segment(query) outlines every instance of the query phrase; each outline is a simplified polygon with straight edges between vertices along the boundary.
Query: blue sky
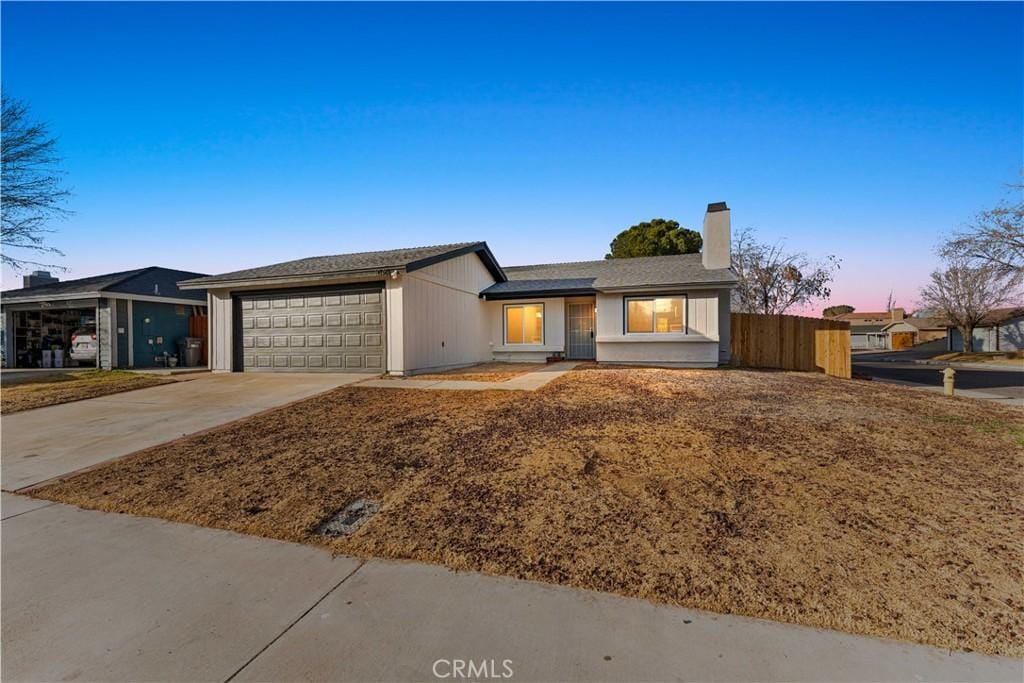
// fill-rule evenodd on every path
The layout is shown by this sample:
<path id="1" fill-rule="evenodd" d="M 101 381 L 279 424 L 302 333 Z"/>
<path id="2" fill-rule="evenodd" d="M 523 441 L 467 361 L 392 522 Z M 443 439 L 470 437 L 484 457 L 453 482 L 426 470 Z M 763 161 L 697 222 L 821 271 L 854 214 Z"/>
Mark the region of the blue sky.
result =
<path id="1" fill-rule="evenodd" d="M 5 92 L 26 100 L 59 136 L 75 213 L 53 237 L 71 278 L 153 264 L 211 273 L 319 254 L 485 239 L 504 265 L 601 258 L 617 231 L 641 220 L 664 216 L 698 229 L 706 203 L 725 199 L 732 208 L 734 230 L 747 226 L 794 249 L 843 258 L 832 302 L 879 309 L 891 287 L 901 304 L 913 304 L 918 286 L 936 263 L 932 250 L 941 235 L 1004 198 L 1023 165 L 1022 4 L 382 4 L 32 4 L 2 3 L 2 75 Z M 19 285 L 4 271 L 3 287 Z"/>

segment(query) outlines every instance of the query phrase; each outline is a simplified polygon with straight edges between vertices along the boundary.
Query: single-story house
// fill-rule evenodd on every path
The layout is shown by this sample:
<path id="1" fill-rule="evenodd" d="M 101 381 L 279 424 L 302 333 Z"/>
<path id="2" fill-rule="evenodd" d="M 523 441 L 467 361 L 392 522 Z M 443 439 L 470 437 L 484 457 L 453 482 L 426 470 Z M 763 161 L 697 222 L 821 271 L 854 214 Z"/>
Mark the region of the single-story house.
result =
<path id="1" fill-rule="evenodd" d="M 908 317 L 903 308 L 895 308 L 890 311 L 877 312 L 851 312 L 836 316 L 832 319 L 849 322 L 851 327 L 851 350 L 879 349 L 900 349 L 946 337 L 946 320 L 930 317 Z"/>
<path id="2" fill-rule="evenodd" d="M 704 219 L 704 253 L 502 268 L 485 241 L 315 257 L 178 282 L 181 290 L 207 290 L 209 312 L 210 365 L 214 371 L 276 372 L 343 371 L 407 375 L 492 361 L 542 361 L 548 358 L 591 359 L 608 363 L 640 363 L 711 368 L 729 359 L 730 288 L 737 282 L 730 268 L 730 213 L 725 203 L 710 204 Z"/>
<path id="3" fill-rule="evenodd" d="M 141 368 L 161 365 L 167 355 L 178 355 L 177 342 L 189 335 L 189 316 L 205 315 L 206 293 L 202 289 L 178 290 L 178 280 L 197 278 L 203 274 L 152 266 L 139 269 L 65 281 L 39 270 L 23 278 L 24 288 L 0 292 L 0 307 L 3 313 L 4 361 L 7 367 L 29 368 L 60 363 L 64 366 L 86 365 L 104 368 Z M 90 354 L 79 353 L 77 361 L 71 354 L 71 337 L 83 332 L 89 338 Z"/>
<path id="4" fill-rule="evenodd" d="M 892 320 L 889 312 L 861 312 L 855 311 L 834 316 L 832 319 L 849 322 L 851 335 L 851 350 L 882 349 L 888 348 L 888 336 L 883 330 L 884 326 Z"/>
<path id="5" fill-rule="evenodd" d="M 896 308 L 892 310 L 892 320 L 882 328 L 889 338 L 889 349 L 898 349 L 907 348 L 920 344 L 945 338 L 947 334 L 948 321 L 942 318 L 906 316 L 904 309 Z"/>
<path id="6" fill-rule="evenodd" d="M 973 330 L 972 351 L 990 352 L 1003 351 L 1024 351 L 1024 307 L 1008 307 L 994 310 L 988 314 L 980 325 Z M 949 351 L 963 351 L 963 337 L 957 327 L 949 326 L 948 331 L 948 343 L 947 347 Z"/>
<path id="7" fill-rule="evenodd" d="M 874 349 L 884 349 L 888 348 L 888 334 L 883 330 L 884 325 L 876 323 L 868 324 L 858 323 L 856 324 L 851 322 L 851 349 L 855 350 Z"/>

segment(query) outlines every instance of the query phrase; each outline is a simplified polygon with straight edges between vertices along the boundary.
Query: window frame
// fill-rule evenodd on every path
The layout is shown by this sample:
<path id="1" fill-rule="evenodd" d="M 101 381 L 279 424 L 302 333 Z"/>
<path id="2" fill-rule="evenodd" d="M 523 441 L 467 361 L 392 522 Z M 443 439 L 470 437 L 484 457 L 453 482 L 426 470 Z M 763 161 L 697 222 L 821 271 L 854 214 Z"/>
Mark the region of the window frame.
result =
<path id="1" fill-rule="evenodd" d="M 544 346 L 546 337 L 546 308 L 544 302 L 526 302 L 522 303 L 517 303 L 503 304 L 502 310 L 503 346 Z M 507 313 L 509 308 L 524 308 L 529 306 L 539 306 L 541 310 L 541 340 L 539 343 L 529 342 L 508 342 L 508 326 Z M 525 328 L 525 314 L 523 317 L 523 338 L 526 339 Z"/>
<path id="2" fill-rule="evenodd" d="M 688 293 L 666 293 L 647 295 L 632 295 L 623 297 L 622 312 L 622 335 L 650 336 L 648 335 L 662 336 L 684 334 L 689 334 L 688 319 Z M 658 299 L 682 299 L 682 332 L 657 332 L 655 328 L 657 319 L 656 306 L 653 302 Z M 630 301 L 652 301 L 652 331 L 634 332 L 629 331 L 629 305 Z"/>

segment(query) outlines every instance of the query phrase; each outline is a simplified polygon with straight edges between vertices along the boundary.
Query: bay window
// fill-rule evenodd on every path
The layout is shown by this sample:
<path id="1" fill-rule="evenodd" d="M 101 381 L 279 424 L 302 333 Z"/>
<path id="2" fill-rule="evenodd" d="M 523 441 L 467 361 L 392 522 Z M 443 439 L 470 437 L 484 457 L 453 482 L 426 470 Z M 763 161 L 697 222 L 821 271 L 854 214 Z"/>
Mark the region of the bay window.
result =
<path id="1" fill-rule="evenodd" d="M 685 296 L 669 296 L 667 297 L 627 297 L 625 301 L 626 333 L 630 334 L 643 333 L 684 333 L 686 329 L 685 324 Z"/>
<path id="2" fill-rule="evenodd" d="M 504 316 L 505 338 L 504 343 L 508 345 L 523 344 L 543 344 L 544 320 L 544 306 L 541 302 L 536 304 L 510 305 L 504 305 Z"/>

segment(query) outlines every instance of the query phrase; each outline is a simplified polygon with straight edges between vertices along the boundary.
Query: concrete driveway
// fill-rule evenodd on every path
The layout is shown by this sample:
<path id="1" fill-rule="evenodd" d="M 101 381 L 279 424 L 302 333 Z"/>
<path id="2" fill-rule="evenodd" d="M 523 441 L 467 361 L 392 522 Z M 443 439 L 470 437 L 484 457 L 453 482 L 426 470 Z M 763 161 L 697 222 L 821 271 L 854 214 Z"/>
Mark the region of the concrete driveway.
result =
<path id="1" fill-rule="evenodd" d="M 456 660 L 472 660 L 501 677 L 507 659 L 512 681 L 820 681 L 1021 681 L 1022 662 L 767 621 L 671 607 L 599 593 L 411 563 L 353 559 L 310 547 L 148 518 L 98 512 L 3 493 L 2 502 L 2 680 L 7 681 L 91 680 L 96 681 L 226 681 L 230 680 L 421 681 L 452 679 L 455 666 L 474 680 Z"/>
<path id="2" fill-rule="evenodd" d="M 226 373 L 203 375 L 194 379 L 92 399 L 31 410 L 2 417 L 2 490 L 15 491 L 114 458 L 216 426 L 347 384 L 366 379 L 366 374 L 303 373 L 299 374 Z"/>

